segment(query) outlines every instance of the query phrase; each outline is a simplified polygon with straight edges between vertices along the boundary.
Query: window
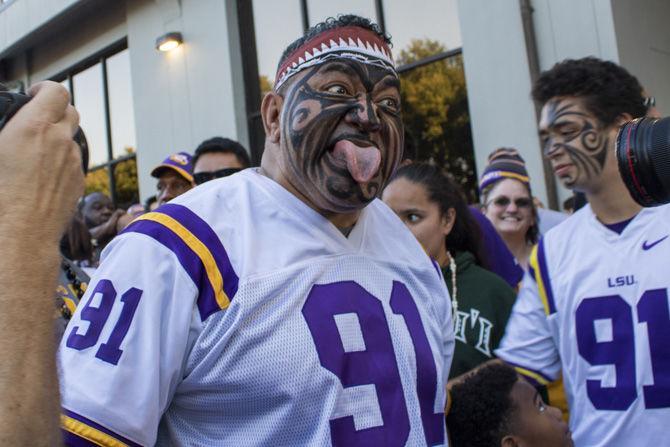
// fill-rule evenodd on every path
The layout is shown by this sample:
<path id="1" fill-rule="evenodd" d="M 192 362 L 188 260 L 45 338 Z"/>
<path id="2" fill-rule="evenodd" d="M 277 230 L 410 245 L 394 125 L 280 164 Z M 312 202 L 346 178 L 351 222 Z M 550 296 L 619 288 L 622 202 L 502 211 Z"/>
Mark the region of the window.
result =
<path id="1" fill-rule="evenodd" d="M 336 3 L 331 0 L 307 0 L 307 9 L 309 17 L 309 25 L 312 26 L 330 17 L 335 17 L 340 14 L 355 14 L 360 16 L 367 17 L 377 22 L 375 9 L 374 0 L 338 0 Z"/>
<path id="2" fill-rule="evenodd" d="M 54 78 L 57 80 L 65 78 L 61 83 L 71 92 L 72 100 L 80 115 L 80 125 L 87 138 L 89 149 L 89 172 L 86 178 L 86 194 L 96 191 L 102 192 L 110 196 L 117 207 L 124 208 L 139 201 L 139 194 L 135 154 L 136 148 L 129 54 L 124 40 L 98 55 L 88 59 L 81 64 Z"/>
<path id="3" fill-rule="evenodd" d="M 272 88 L 279 60 L 283 51 L 288 44 L 303 35 L 303 24 L 301 16 L 301 0 L 286 0 L 282 1 L 270 0 L 253 0 L 254 27 L 257 53 L 259 80 L 262 94 Z"/>
<path id="4" fill-rule="evenodd" d="M 475 176 L 474 154 L 461 49 L 461 41 L 456 0 L 411 0 L 342 0 L 335 2 L 327 0 L 253 0 L 252 9 L 247 16 L 240 16 L 240 29 L 255 30 L 255 35 L 249 37 L 255 44 L 256 54 L 245 53 L 246 58 L 257 61 L 260 92 L 271 90 L 279 57 L 287 45 L 303 34 L 303 30 L 329 17 L 350 13 L 361 15 L 374 21 L 391 36 L 394 44 L 393 50 L 401 80 L 403 105 L 403 113 L 408 145 L 414 148 L 416 161 L 433 161 L 450 172 L 462 187 L 469 200 L 474 202 L 477 198 L 477 180 Z M 264 137 L 260 123 L 260 95 L 247 89 L 249 114 L 249 134 L 261 143 Z M 245 45 L 243 51 L 251 51 L 254 45 Z M 256 149 L 258 155 L 262 150 L 262 145 Z"/>

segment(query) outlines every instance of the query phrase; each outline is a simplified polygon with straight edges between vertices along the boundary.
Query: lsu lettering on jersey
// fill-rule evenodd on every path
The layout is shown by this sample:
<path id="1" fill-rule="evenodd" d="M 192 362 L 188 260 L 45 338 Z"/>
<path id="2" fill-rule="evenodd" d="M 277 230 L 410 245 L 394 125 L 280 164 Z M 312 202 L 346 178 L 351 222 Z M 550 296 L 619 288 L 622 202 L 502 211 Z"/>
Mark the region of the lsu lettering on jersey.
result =
<path id="1" fill-rule="evenodd" d="M 346 445 L 447 445 L 444 419 L 445 387 L 454 345 L 448 294 L 440 274 L 399 219 L 378 199 L 365 208 L 349 237 L 282 187 L 251 169 L 233 176 L 203 185 L 135 221 L 106 248 L 103 261 L 67 329 L 60 347 L 64 436 L 70 445 L 216 445 L 249 446 Z"/>
<path id="2" fill-rule="evenodd" d="M 576 446 L 599 447 L 667 445 L 670 413 L 670 319 L 668 298 L 670 249 L 670 206 L 642 210 L 619 234 L 600 224 L 588 205 L 573 216 L 547 233 L 531 256 L 531 273 L 527 275 L 507 326 L 506 333 L 496 354 L 505 361 L 517 366 L 517 370 L 532 380 L 544 384 L 559 377 L 562 372 L 570 410 L 570 424 Z"/>

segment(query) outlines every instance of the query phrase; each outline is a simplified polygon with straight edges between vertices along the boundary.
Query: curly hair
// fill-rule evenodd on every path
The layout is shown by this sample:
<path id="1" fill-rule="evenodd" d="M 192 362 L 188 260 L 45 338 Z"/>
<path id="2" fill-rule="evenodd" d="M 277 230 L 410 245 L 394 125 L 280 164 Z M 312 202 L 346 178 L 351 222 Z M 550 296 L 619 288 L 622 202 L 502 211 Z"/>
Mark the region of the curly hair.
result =
<path id="1" fill-rule="evenodd" d="M 511 432 L 510 427 L 514 413 L 517 409 L 511 398 L 511 392 L 514 385 L 519 379 L 517 373 L 511 366 L 501 363 L 495 363 L 484 366 L 472 373 L 461 382 L 453 386 L 450 393 L 452 403 L 446 421 L 451 443 L 455 447 L 482 447 L 499 446 L 503 437 Z"/>
<path id="2" fill-rule="evenodd" d="M 644 116 L 646 112 L 642 88 L 638 80 L 625 69 L 615 63 L 598 59 L 593 56 L 580 59 L 568 59 L 556 64 L 549 70 L 542 73 L 533 86 L 532 97 L 543 105 L 552 98 L 564 96 L 571 96 L 583 99 L 585 107 L 606 126 L 612 125 L 621 113 L 628 113 L 634 118 Z"/>
<path id="3" fill-rule="evenodd" d="M 450 208 L 454 209 L 456 217 L 451 231 L 445 239 L 445 245 L 452 253 L 460 251 L 467 251 L 473 254 L 478 265 L 487 268 L 488 264 L 483 250 L 481 232 L 477 222 L 469 210 L 464 196 L 460 188 L 437 166 L 421 162 L 416 162 L 402 167 L 395 172 L 389 182 L 399 178 L 404 178 L 411 182 L 424 187 L 430 201 L 438 205 L 442 215 L 446 215 Z"/>
<path id="4" fill-rule="evenodd" d="M 306 31 L 304 35 L 293 42 L 284 50 L 277 66 L 280 67 L 288 56 L 307 41 L 316 36 L 326 31 L 333 29 L 350 26 L 354 26 L 367 29 L 375 33 L 390 47 L 392 47 L 391 38 L 389 34 L 383 32 L 380 27 L 369 19 L 357 15 L 350 14 L 346 15 L 339 15 L 336 17 L 330 17 L 323 21 L 313 26 Z"/>

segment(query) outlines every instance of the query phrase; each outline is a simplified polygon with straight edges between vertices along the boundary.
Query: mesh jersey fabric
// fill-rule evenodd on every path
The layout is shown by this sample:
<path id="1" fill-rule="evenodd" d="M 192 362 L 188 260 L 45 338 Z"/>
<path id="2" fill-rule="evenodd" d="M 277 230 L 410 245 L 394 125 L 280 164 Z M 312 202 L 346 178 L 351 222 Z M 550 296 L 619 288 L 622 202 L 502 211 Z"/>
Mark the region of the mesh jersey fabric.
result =
<path id="1" fill-rule="evenodd" d="M 447 445 L 443 414 L 446 397 L 445 387 L 454 344 L 448 295 L 441 274 L 397 217 L 378 199 L 366 207 L 347 239 L 332 224 L 273 181 L 251 169 L 199 187 L 164 206 L 145 219 L 136 221 L 109 246 L 60 346 L 65 435 L 78 440 L 92 438 L 103 446 L 119 442 L 144 445 L 404 445 Z M 129 314 L 128 305 L 139 294 L 140 298 L 121 343 L 116 329 Z M 103 325 L 98 317 L 110 294 L 116 296 Z M 103 345 L 115 344 L 122 353 L 113 357 Z"/>
<path id="2" fill-rule="evenodd" d="M 496 355 L 513 365 L 528 378 L 542 384 L 557 379 L 562 371 L 570 412 L 570 425 L 576 446 L 595 446 L 663 445 L 666 439 L 665 424 L 670 418 L 670 353 L 667 343 L 670 332 L 667 289 L 669 285 L 667 262 L 670 256 L 670 206 L 641 210 L 620 235 L 608 229 L 599 221 L 587 205 L 544 236 L 531 256 L 530 271 L 525 278 L 501 343 Z"/>

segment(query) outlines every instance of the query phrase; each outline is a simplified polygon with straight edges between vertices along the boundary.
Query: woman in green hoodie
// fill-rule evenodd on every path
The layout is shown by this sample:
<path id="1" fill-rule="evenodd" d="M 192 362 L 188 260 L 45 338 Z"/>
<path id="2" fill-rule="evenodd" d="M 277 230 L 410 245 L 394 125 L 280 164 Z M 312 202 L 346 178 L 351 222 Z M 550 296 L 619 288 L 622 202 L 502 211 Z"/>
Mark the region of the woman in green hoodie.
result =
<path id="1" fill-rule="evenodd" d="M 439 264 L 451 297 L 455 336 L 457 341 L 449 378 L 456 378 L 491 358 L 501 339 L 515 299 L 515 292 L 502 278 L 487 270 L 478 226 L 468 209 L 463 195 L 458 186 L 437 167 L 424 163 L 413 163 L 399 169 L 383 192 L 382 199 L 402 220 L 422 245 L 429 256 Z"/>

